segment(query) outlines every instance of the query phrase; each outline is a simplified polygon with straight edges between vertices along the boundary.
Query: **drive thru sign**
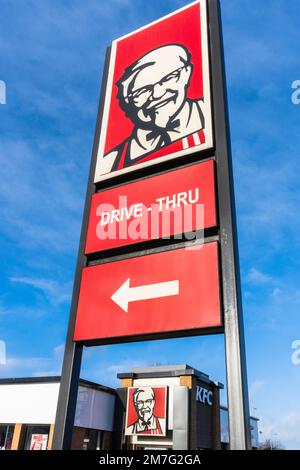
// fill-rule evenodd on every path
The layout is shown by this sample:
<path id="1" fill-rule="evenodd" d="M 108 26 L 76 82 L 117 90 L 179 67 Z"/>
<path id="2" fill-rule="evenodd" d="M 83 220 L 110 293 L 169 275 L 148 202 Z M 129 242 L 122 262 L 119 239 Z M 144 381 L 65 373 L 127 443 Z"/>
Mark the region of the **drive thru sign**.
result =
<path id="1" fill-rule="evenodd" d="M 168 172 L 132 183 L 99 192 L 93 195 L 90 213 L 85 253 L 89 254 L 153 239 L 165 238 L 175 235 L 215 227 L 217 223 L 215 200 L 214 161 L 210 160 L 173 171 Z M 132 226 L 137 228 L 139 230 L 132 230 Z"/>

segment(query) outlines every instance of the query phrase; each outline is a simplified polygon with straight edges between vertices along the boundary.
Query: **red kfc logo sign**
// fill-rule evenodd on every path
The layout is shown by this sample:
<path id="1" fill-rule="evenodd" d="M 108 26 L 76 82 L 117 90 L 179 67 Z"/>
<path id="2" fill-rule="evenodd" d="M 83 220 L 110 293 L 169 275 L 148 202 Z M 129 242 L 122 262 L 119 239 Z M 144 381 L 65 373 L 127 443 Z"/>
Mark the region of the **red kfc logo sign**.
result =
<path id="1" fill-rule="evenodd" d="M 212 147 L 212 124 L 211 114 L 206 0 L 200 0 L 128 35 L 114 41 L 112 45 L 96 169 L 95 182 L 143 167 Z"/>
<path id="2" fill-rule="evenodd" d="M 159 387 L 142 386 L 138 387 L 128 387 L 126 422 L 125 435 L 131 436 L 133 435 L 166 436 L 167 387 L 163 386 Z"/>

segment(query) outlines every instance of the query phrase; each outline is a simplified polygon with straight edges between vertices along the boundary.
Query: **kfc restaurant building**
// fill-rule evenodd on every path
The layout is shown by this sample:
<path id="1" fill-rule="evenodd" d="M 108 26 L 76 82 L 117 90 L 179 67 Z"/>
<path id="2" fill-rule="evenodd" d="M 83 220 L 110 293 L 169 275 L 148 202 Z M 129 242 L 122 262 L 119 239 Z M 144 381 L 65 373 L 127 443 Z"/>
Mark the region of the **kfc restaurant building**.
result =
<path id="1" fill-rule="evenodd" d="M 211 380 L 209 376 L 187 365 L 175 365 L 173 366 L 159 366 L 143 368 L 133 368 L 131 372 L 118 374 L 122 387 L 116 390 L 117 394 L 115 418 L 115 431 L 114 440 L 118 448 L 136 449 L 211 450 L 226 450 L 229 446 L 228 419 L 228 412 L 227 408 L 220 406 L 220 390 L 224 388 L 222 383 Z M 253 449 L 258 448 L 258 418 L 251 418 L 250 423 Z M 120 428 L 125 429 L 122 433 L 117 433 Z M 121 425 L 125 419 L 125 425 Z M 146 420 L 149 424 L 147 429 Z"/>
<path id="2" fill-rule="evenodd" d="M 186 365 L 181 366 L 164 366 L 133 369 L 131 373 L 120 374 L 117 376 L 121 379 L 122 389 L 117 390 L 120 398 L 116 403 L 116 409 L 119 405 L 126 413 L 125 428 L 125 433 L 123 437 L 123 445 L 129 448 L 138 449 L 156 448 L 169 449 L 221 449 L 221 442 L 219 390 L 224 387 L 221 383 L 211 381 L 209 376 Z M 143 431 L 143 416 L 147 417 L 153 413 L 157 425 L 153 429 Z M 148 412 L 145 404 L 142 409 L 142 401 L 151 400 L 151 391 L 154 405 L 152 410 L 149 402 Z M 141 413 L 138 407 L 141 398 Z M 131 424 L 134 419 L 136 424 Z"/>
<path id="3" fill-rule="evenodd" d="M 118 374 L 121 388 L 113 389 L 84 380 L 80 381 L 72 443 L 72 450 L 147 449 L 201 450 L 209 449 L 216 450 L 227 449 L 229 441 L 228 428 L 228 413 L 225 407 L 220 406 L 219 391 L 224 387 L 221 383 L 213 381 L 205 374 L 187 365 L 176 365 L 141 368 L 134 368 L 131 372 Z M 51 450 L 54 423 L 59 389 L 60 377 L 40 377 L 42 378 L 0 379 L 0 449 L 15 450 Z M 258 420 L 251 417 L 252 448 L 258 448 Z"/>

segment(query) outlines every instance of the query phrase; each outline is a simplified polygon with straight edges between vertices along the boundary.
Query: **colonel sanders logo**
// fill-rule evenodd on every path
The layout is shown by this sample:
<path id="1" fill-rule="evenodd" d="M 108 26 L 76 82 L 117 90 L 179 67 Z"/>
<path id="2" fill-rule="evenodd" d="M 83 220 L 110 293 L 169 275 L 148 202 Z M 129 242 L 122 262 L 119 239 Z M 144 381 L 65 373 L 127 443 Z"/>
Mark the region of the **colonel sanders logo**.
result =
<path id="1" fill-rule="evenodd" d="M 205 2 L 201 1 L 161 20 L 160 25 L 150 25 L 138 34 L 134 33 L 128 38 L 117 40 L 113 47 L 114 63 L 111 67 L 111 95 L 106 100 L 98 157 L 95 181 L 101 179 L 101 175 L 119 171 L 131 171 L 135 166 L 148 165 L 150 160 L 159 159 L 168 159 L 212 146 L 208 61 L 206 30 L 206 17 Z M 132 50 L 145 50 L 144 44 L 153 45 L 160 41 L 156 38 L 161 34 L 164 38 L 161 45 L 150 48 L 140 55 L 132 54 Z M 125 60 L 131 55 L 136 57 L 132 62 Z M 166 44 L 166 37 L 171 39 Z"/>
<path id="2" fill-rule="evenodd" d="M 166 432 L 166 387 L 141 387 L 137 388 L 129 388 L 128 393 L 127 414 L 125 435 L 156 435 L 165 436 Z"/>
<path id="3" fill-rule="evenodd" d="M 179 139 L 192 135 L 197 144 L 204 140 L 205 120 L 203 110 L 203 99 L 190 100 L 186 97 L 193 69 L 190 52 L 183 46 L 172 44 L 156 49 L 146 54 L 128 68 L 117 84 L 120 106 L 134 124 L 134 128 L 132 134 L 105 157 L 112 165 L 111 172 L 132 165 L 143 159 L 145 155 L 155 151 Z"/>

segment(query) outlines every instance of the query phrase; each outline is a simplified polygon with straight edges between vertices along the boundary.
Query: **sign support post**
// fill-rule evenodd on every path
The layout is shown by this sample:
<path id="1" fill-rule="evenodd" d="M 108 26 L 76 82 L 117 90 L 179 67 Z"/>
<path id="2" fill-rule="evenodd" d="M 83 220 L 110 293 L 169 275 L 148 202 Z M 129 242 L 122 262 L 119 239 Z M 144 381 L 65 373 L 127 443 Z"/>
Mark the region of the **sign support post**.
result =
<path id="1" fill-rule="evenodd" d="M 226 84 L 220 15 L 219 0 L 208 0 L 209 16 L 211 56 L 211 72 L 213 92 L 213 102 L 216 149 L 218 199 L 222 275 L 223 285 L 224 327 L 226 361 L 230 446 L 230 450 L 240 450 L 251 449 L 249 406 L 243 321 L 239 267 L 239 262 L 235 213 L 233 178 L 226 90 Z"/>
<path id="2" fill-rule="evenodd" d="M 94 176 L 96 164 L 101 122 L 103 112 L 104 100 L 108 71 L 110 54 L 110 48 L 107 47 L 102 83 L 93 147 L 88 181 L 88 185 L 85 202 L 80 240 L 78 252 L 76 271 L 73 289 L 70 315 L 62 371 L 54 431 L 52 449 L 55 450 L 66 450 L 71 449 L 72 438 L 75 416 L 80 374 L 83 348 L 83 344 L 73 341 L 81 280 L 82 272 L 87 262 L 84 254 L 85 250 L 90 208 L 92 196 L 95 191 Z"/>

